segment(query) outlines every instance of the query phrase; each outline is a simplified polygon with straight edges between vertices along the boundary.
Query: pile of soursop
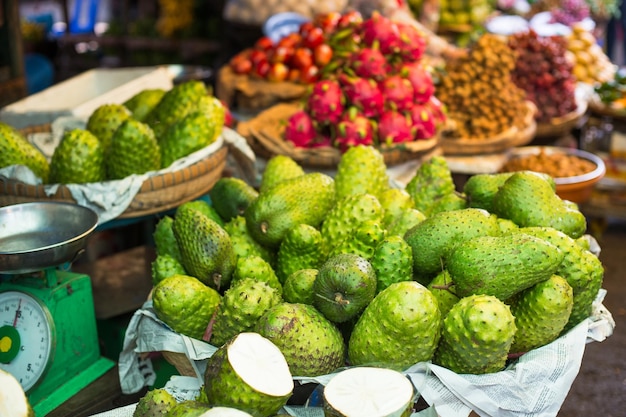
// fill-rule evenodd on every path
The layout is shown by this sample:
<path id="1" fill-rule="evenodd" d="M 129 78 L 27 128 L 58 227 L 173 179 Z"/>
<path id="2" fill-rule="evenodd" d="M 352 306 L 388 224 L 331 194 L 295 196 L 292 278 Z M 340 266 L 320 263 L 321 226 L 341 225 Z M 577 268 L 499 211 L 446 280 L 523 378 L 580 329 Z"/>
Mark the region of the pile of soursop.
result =
<path id="1" fill-rule="evenodd" d="M 444 157 L 435 156 L 423 162 L 404 188 L 391 188 L 383 157 L 373 146 L 357 146 L 345 151 L 334 177 L 318 172 L 307 172 L 290 157 L 278 155 L 269 160 L 257 188 L 235 177 L 222 177 L 210 192 L 211 203 L 201 200 L 185 203 L 173 215 L 160 218 L 153 233 L 157 256 L 153 263 L 153 306 L 158 317 L 175 331 L 223 348 L 240 334 L 256 333 L 278 346 L 294 376 L 314 376 L 331 373 L 345 366 L 371 366 L 403 370 L 420 361 L 431 361 L 458 373 L 481 374 L 501 371 L 509 360 L 552 341 L 591 315 L 593 301 L 602 284 L 604 269 L 598 257 L 590 251 L 585 218 L 576 205 L 556 195 L 554 181 L 549 176 L 528 171 L 474 175 L 458 192 Z"/>
<path id="2" fill-rule="evenodd" d="M 209 145 L 217 140 L 224 126 L 227 109 L 209 90 L 203 82 L 193 80 L 176 85 L 171 90 L 155 89 L 145 89 L 139 92 L 122 104 L 114 103 L 104 104 L 95 109 L 89 117 L 84 128 L 74 128 L 65 131 L 49 160 L 19 131 L 6 124 L 0 123 L 0 168 L 12 165 L 25 165 L 46 184 L 79 184 L 119 179 L 135 174 L 142 174 L 168 167 L 175 161 Z"/>

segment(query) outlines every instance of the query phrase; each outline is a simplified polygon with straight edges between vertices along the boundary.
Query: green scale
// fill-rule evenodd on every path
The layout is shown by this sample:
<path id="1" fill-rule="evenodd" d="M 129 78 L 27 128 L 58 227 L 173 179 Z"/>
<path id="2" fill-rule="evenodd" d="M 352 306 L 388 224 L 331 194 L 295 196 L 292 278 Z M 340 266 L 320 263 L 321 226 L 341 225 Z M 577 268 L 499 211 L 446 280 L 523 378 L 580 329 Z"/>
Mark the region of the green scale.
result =
<path id="1" fill-rule="evenodd" d="M 0 208 L 0 367 L 15 376 L 21 384 L 37 417 L 45 416 L 113 367 L 116 363 L 100 355 L 92 291 L 91 280 L 88 275 L 71 272 L 68 266 L 83 253 L 86 239 L 97 225 L 97 214 L 85 207 L 69 203 L 46 202 L 17 204 Z"/>

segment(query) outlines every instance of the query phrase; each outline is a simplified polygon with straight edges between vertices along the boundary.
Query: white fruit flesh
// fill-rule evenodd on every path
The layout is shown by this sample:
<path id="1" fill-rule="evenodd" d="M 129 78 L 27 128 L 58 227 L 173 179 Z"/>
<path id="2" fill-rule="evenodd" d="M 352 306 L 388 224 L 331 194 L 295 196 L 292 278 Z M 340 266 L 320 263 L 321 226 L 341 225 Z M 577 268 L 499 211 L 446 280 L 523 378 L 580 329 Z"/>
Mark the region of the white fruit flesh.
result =
<path id="1" fill-rule="evenodd" d="M 292 377 L 285 357 L 276 345 L 258 333 L 246 332 L 239 334 L 228 348 L 228 360 L 233 369 L 242 380 L 255 390 L 267 395 L 281 397 L 291 393 L 294 386 Z"/>
<path id="2" fill-rule="evenodd" d="M 213 407 L 208 411 L 204 413 L 198 417 L 252 417 L 251 415 L 243 411 L 237 409 L 226 407 Z"/>
<path id="3" fill-rule="evenodd" d="M 324 389 L 324 398 L 327 404 L 342 415 L 348 417 L 366 416 L 371 417 L 385 417 L 400 416 L 407 408 L 413 399 L 413 386 L 409 379 L 399 372 L 390 369 L 367 367 L 356 367 L 342 371 L 332 378 Z"/>
<path id="4" fill-rule="evenodd" d="M 22 387 L 15 377 L 11 374 L 5 371 L 0 369 L 0 416 L 23 417 L 27 417 L 29 413 L 29 407 L 28 402 Z"/>

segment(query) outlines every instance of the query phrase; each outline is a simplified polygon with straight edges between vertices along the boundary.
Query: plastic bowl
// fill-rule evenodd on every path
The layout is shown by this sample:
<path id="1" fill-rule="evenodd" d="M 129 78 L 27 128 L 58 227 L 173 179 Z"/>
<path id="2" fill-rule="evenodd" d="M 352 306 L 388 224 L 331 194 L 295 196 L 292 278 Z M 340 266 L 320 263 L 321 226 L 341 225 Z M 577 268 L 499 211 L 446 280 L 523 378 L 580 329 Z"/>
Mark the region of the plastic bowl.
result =
<path id="1" fill-rule="evenodd" d="M 300 14 L 292 12 L 283 12 L 270 16 L 265 22 L 262 29 L 265 36 L 268 36 L 275 44 L 282 38 L 292 33 L 298 32 L 301 24 L 311 19 L 308 18 Z"/>
<path id="2" fill-rule="evenodd" d="M 556 193 L 564 200 L 568 200 L 577 203 L 583 203 L 588 201 L 591 197 L 594 186 L 598 182 L 603 178 L 606 172 L 606 168 L 603 160 L 595 154 L 582 150 L 569 148 L 550 146 L 526 146 L 512 149 L 510 154 L 509 159 L 540 153 L 542 150 L 547 154 L 562 153 L 575 156 L 592 162 L 597 168 L 587 173 L 580 175 L 565 177 L 554 177 L 556 188 Z"/>

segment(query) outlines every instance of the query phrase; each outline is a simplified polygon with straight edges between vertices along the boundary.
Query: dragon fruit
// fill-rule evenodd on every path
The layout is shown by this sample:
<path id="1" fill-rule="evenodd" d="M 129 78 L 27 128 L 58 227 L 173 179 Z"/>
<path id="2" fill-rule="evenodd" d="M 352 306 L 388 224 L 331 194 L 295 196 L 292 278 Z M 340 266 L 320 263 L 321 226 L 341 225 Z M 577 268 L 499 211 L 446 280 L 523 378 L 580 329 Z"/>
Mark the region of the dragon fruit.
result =
<path id="1" fill-rule="evenodd" d="M 406 23 L 398 23 L 397 25 L 399 32 L 399 36 L 397 52 L 404 62 L 405 61 L 411 62 L 418 61 L 423 55 L 426 48 L 426 39 L 422 33 L 413 25 Z"/>
<path id="2" fill-rule="evenodd" d="M 388 110 L 382 114 L 378 122 L 378 137 L 380 143 L 390 145 L 400 143 L 413 141 L 414 135 L 411 118 L 407 115 L 401 113 L 396 110 Z"/>
<path id="3" fill-rule="evenodd" d="M 435 92 L 435 87 L 434 82 L 430 73 L 421 63 L 417 62 L 412 63 L 406 63 L 402 65 L 399 71 L 401 75 L 409 81 L 413 87 L 415 103 L 426 103 Z"/>
<path id="4" fill-rule="evenodd" d="M 386 55 L 394 53 L 399 51 L 400 38 L 400 34 L 397 23 L 394 21 L 381 15 L 378 11 L 374 11 L 369 19 L 366 19 L 361 25 L 361 30 L 363 41 L 367 46 L 371 47 L 377 44 L 381 52 Z"/>
<path id="5" fill-rule="evenodd" d="M 401 112 L 410 109 L 413 104 L 414 96 L 414 90 L 413 86 L 409 80 L 398 75 L 391 75 L 380 83 L 380 90 L 385 102 L 385 107 L 389 109 L 395 109 Z"/>
<path id="6" fill-rule="evenodd" d="M 339 80 L 344 89 L 344 93 L 349 103 L 359 109 L 364 116 L 369 117 L 378 117 L 383 109 L 384 102 L 383 97 L 377 83 L 371 79 L 352 77 L 343 74 L 339 76 Z"/>
<path id="7" fill-rule="evenodd" d="M 428 105 L 421 103 L 417 103 L 412 106 L 409 113 L 411 117 L 412 124 L 415 135 L 415 139 L 429 139 L 435 136 L 437 125 L 434 117 Z"/>
<path id="8" fill-rule="evenodd" d="M 352 107 L 345 112 L 337 127 L 335 141 L 336 146 L 341 150 L 344 151 L 353 146 L 360 145 L 372 145 L 374 141 L 374 135 L 375 131 L 373 123 L 370 119 L 358 111 L 357 107 Z"/>
<path id="9" fill-rule="evenodd" d="M 352 53 L 349 58 L 348 64 L 357 76 L 365 78 L 372 79 L 379 81 L 383 80 L 388 72 L 389 68 L 387 60 L 383 54 L 379 49 L 371 48 L 362 48 Z"/>
<path id="10" fill-rule="evenodd" d="M 299 110 L 290 116 L 287 122 L 284 135 L 285 139 L 293 143 L 297 147 L 310 147 L 314 142 L 316 138 L 316 130 L 312 119 L 308 113 L 303 110 Z"/>
<path id="11" fill-rule="evenodd" d="M 425 104 L 429 109 L 432 115 L 437 126 L 444 124 L 447 118 L 444 105 L 437 97 L 433 95 L 429 99 Z"/>
<path id="12" fill-rule="evenodd" d="M 307 110 L 314 121 L 320 124 L 334 124 L 339 121 L 344 110 L 344 98 L 341 87 L 338 81 L 326 79 L 316 82 L 314 85 L 312 91 L 307 100 Z"/>

